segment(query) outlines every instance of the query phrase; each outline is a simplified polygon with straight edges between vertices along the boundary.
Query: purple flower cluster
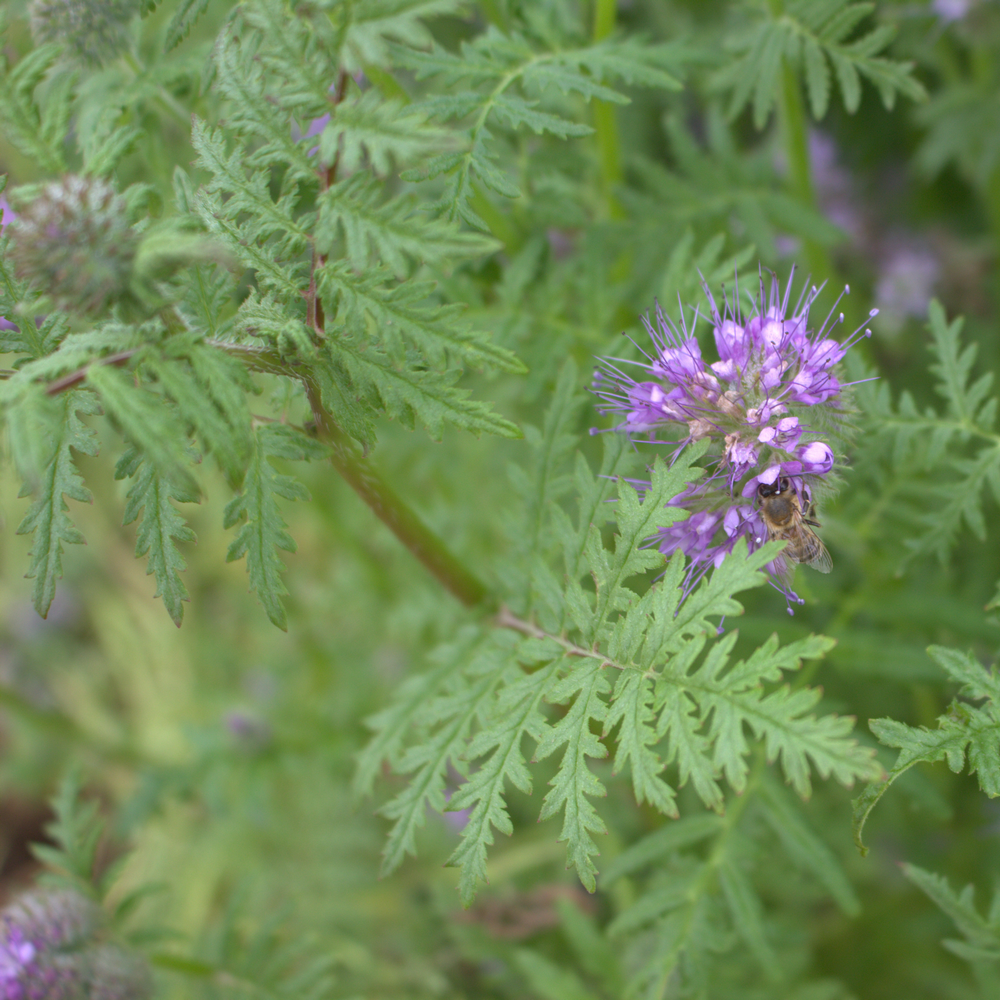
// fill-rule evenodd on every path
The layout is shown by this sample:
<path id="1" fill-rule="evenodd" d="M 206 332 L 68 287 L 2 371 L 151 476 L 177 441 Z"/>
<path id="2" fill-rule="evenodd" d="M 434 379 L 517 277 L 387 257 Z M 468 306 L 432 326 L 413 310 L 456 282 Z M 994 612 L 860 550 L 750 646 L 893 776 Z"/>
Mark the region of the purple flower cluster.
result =
<path id="1" fill-rule="evenodd" d="M 703 281 L 719 360 L 706 362 L 694 333 L 682 315 L 678 324 L 671 321 L 656 304 L 655 324 L 643 318 L 654 348 L 641 363 L 605 358 L 595 377 L 595 393 L 603 400 L 602 412 L 622 415 L 618 430 L 679 449 L 689 442 L 708 438 L 707 476 L 670 502 L 689 511 L 689 518 L 664 529 L 652 540 L 667 556 L 680 549 L 690 558 L 685 595 L 711 566 L 719 566 L 740 538 L 746 538 L 751 552 L 767 541 L 770 533 L 760 511 L 759 488 L 786 482 L 804 513 L 811 509 L 817 488 L 834 468 L 837 460 L 828 436 L 844 416 L 843 386 L 835 370 L 851 345 L 871 331 L 861 327 L 842 343 L 828 334 L 844 317 L 831 312 L 816 332 L 809 328 L 809 311 L 820 291 L 814 286 L 790 308 L 791 276 L 783 294 L 774 275 L 767 292 L 762 274 L 749 316 L 742 311 L 738 279 L 732 299 L 724 294 L 722 312 Z M 782 555 L 767 567 L 789 604 L 802 602 L 787 583 L 792 564 Z M 633 365 L 642 371 L 639 378 L 631 377 L 624 365 Z"/>
<path id="2" fill-rule="evenodd" d="M 100 943 L 97 939 L 103 920 L 102 911 L 94 902 L 72 890 L 39 890 L 23 896 L 0 913 L 0 1000 L 146 1000 L 152 991 L 148 970 L 142 958 L 112 944 Z"/>

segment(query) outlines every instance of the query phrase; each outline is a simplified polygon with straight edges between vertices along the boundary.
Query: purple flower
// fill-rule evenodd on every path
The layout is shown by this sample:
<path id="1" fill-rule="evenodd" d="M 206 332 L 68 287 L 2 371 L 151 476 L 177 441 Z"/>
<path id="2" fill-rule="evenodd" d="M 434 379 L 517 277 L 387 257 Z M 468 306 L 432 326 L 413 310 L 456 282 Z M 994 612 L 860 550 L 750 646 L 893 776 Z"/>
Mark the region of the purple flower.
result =
<path id="1" fill-rule="evenodd" d="M 801 515 L 808 518 L 816 496 L 837 464 L 835 450 L 847 410 L 837 366 L 853 343 L 872 332 L 862 326 L 842 342 L 830 335 L 843 318 L 831 312 L 817 330 L 809 326 L 809 311 L 820 291 L 814 286 L 790 307 L 791 276 L 783 293 L 773 274 L 768 291 L 761 273 L 748 316 L 743 312 L 738 281 L 733 297 L 723 296 L 722 310 L 703 281 L 719 361 L 705 361 L 695 335 L 698 313 L 689 330 L 682 311 L 679 323 L 672 322 L 656 304 L 655 324 L 643 318 L 653 348 L 641 362 L 605 358 L 595 376 L 594 392 L 602 399 L 601 412 L 620 415 L 618 430 L 679 451 L 688 442 L 707 439 L 706 476 L 669 502 L 690 512 L 687 519 L 662 530 L 649 541 L 667 555 L 679 550 L 690 559 L 684 591 L 685 597 L 710 567 L 718 567 L 742 537 L 752 552 L 770 539 L 761 508 L 761 497 L 790 491 Z M 788 584 L 794 562 L 784 552 L 766 567 L 790 606 L 801 601 Z M 640 369 L 633 378 L 628 365 Z"/>

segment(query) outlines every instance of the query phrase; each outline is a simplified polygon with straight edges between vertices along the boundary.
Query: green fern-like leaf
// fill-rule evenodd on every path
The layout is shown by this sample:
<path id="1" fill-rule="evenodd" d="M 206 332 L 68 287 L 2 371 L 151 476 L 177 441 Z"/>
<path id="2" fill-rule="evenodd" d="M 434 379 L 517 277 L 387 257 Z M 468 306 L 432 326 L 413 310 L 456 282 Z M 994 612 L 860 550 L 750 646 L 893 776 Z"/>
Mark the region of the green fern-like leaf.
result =
<path id="1" fill-rule="evenodd" d="M 406 790 L 381 808 L 381 813 L 393 822 L 383 854 L 382 872 L 393 871 L 407 854 L 416 854 L 415 836 L 417 829 L 424 825 L 428 807 L 440 812 L 444 810 L 446 777 L 449 763 L 463 767 L 457 749 L 463 747 L 477 719 L 490 707 L 502 678 L 502 656 L 488 641 L 472 646 L 470 660 L 459 660 L 460 672 L 447 672 L 442 679 L 454 678 L 455 684 L 446 683 L 436 690 L 427 692 L 431 698 L 418 708 L 421 720 L 428 719 L 434 723 L 434 732 L 426 739 L 409 746 L 400 754 L 397 766 L 399 771 L 411 775 Z M 487 822 L 484 826 L 485 835 L 490 835 Z"/>
<path id="2" fill-rule="evenodd" d="M 250 450 L 250 415 L 246 397 L 252 387 L 244 366 L 220 350 L 207 346 L 197 338 L 173 337 L 165 342 L 163 355 L 148 355 L 144 367 L 176 405 L 186 421 L 193 426 L 206 451 L 215 458 L 231 486 L 238 487 L 248 464 Z"/>
<path id="3" fill-rule="evenodd" d="M 568 863 L 573 867 L 585 888 L 591 892 L 595 891 L 597 869 L 591 857 L 599 852 L 591 834 L 605 834 L 607 830 L 590 800 L 594 796 L 603 797 L 606 793 L 605 786 L 590 770 L 587 759 L 602 759 L 607 756 L 607 748 L 590 730 L 591 719 L 602 724 L 607 716 L 606 694 L 612 689 L 599 658 L 586 658 L 571 668 L 547 696 L 555 705 L 570 702 L 568 712 L 553 726 L 547 727 L 536 748 L 534 760 L 544 759 L 560 748 L 565 747 L 552 789 L 544 798 L 539 819 L 544 820 L 563 812 L 564 820 L 559 840 L 566 842 Z"/>
<path id="4" fill-rule="evenodd" d="M 49 443 L 51 458 L 42 473 L 34 491 L 35 497 L 17 530 L 17 534 L 32 534 L 33 540 L 27 577 L 34 580 L 32 599 L 39 616 L 46 617 L 55 594 L 57 580 L 62 577 L 62 553 L 64 544 L 81 544 L 85 539 L 71 521 L 65 497 L 81 502 L 92 502 L 92 496 L 75 467 L 72 452 L 93 456 L 99 451 L 96 434 L 81 421 L 79 414 L 94 414 L 101 411 L 98 401 L 92 392 L 74 390 L 63 395 L 59 408 L 59 421 L 53 428 L 53 435 Z M 20 495 L 26 495 L 31 491 L 27 486 Z"/>
<path id="5" fill-rule="evenodd" d="M 341 102 L 330 114 L 330 120 L 324 127 L 319 140 L 321 161 L 328 164 L 336 162 L 345 173 L 352 173 L 368 163 L 376 175 L 384 177 L 395 168 L 400 169 L 422 160 L 429 155 L 456 146 L 456 140 L 452 133 L 430 123 L 427 109 L 407 106 L 398 100 L 382 98 L 376 90 L 372 89 Z"/>
<path id="6" fill-rule="evenodd" d="M 448 810 L 470 809 L 469 818 L 462 832 L 461 842 L 447 862 L 460 868 L 459 893 L 464 905 L 470 905 L 479 882 L 487 879 L 487 848 L 494 843 L 493 828 L 508 836 L 514 832 L 505 801 L 506 781 L 527 795 L 532 791 L 533 783 L 522 746 L 522 738 L 525 734 L 539 742 L 548 728 L 542 709 L 557 676 L 556 660 L 525 676 L 519 669 L 497 696 L 497 724 L 481 731 L 471 740 L 465 754 L 468 759 L 486 758 L 484 762 L 449 800 Z"/>
<path id="7" fill-rule="evenodd" d="M 420 371 L 409 354 L 410 363 L 397 367 L 390 359 L 371 348 L 363 349 L 355 346 L 346 339 L 330 345 L 330 354 L 338 359 L 348 373 L 353 384 L 374 410 L 382 410 L 411 428 L 418 420 L 435 439 L 440 438 L 446 424 L 477 434 L 487 433 L 517 439 L 522 434 L 516 425 L 494 413 L 489 405 L 469 398 L 468 391 L 453 387 L 459 372 Z"/>
<path id="8" fill-rule="evenodd" d="M 147 573 L 155 576 L 157 587 L 156 596 L 161 597 L 168 613 L 176 625 L 180 626 L 183 619 L 183 603 L 190 598 L 180 575 L 187 568 L 176 542 L 195 542 L 195 535 L 175 509 L 173 502 L 191 503 L 197 501 L 197 496 L 183 490 L 156 473 L 134 450 L 130 450 L 119 460 L 115 472 L 116 479 L 137 477 L 134 485 L 129 489 L 123 522 L 126 526 L 142 515 L 136 542 L 136 558 L 148 556 Z"/>
<path id="9" fill-rule="evenodd" d="M 203 15 L 208 6 L 208 0 L 181 0 L 167 27 L 163 50 L 168 52 L 177 46 L 187 37 L 196 21 Z"/>
<path id="10" fill-rule="evenodd" d="M 450 360 L 461 361 L 479 368 L 489 367 L 513 373 L 524 373 L 524 366 L 512 353 L 492 344 L 484 333 L 472 330 L 458 318 L 464 310 L 459 305 L 437 306 L 426 304 L 434 285 L 412 280 L 403 285 L 386 287 L 386 273 L 375 270 L 360 276 L 342 262 L 327 264 L 319 276 L 320 289 L 328 313 L 338 325 L 344 325 L 359 337 L 367 337 L 370 321 L 378 331 L 379 340 L 396 362 L 403 361 L 407 345 L 416 349 L 437 368 Z"/>
<path id="11" fill-rule="evenodd" d="M 246 557 L 251 589 L 256 593 L 272 623 L 283 629 L 287 628 L 287 617 L 281 598 L 288 593 L 281 578 L 284 567 L 275 550 L 295 552 L 295 544 L 281 515 L 277 499 L 304 500 L 310 497 L 305 487 L 291 476 L 278 473 L 268 459 L 273 458 L 297 461 L 318 459 L 325 455 L 325 450 L 316 442 L 282 424 L 270 424 L 259 427 L 253 436 L 250 462 L 241 492 L 225 507 L 224 528 L 240 525 L 239 533 L 228 549 L 226 559 L 230 562 Z"/>
<path id="12" fill-rule="evenodd" d="M 296 189 L 287 190 L 276 203 L 270 195 L 268 173 L 262 169 L 248 176 L 244 170 L 241 151 L 226 155 L 224 134 L 218 129 L 211 129 L 195 117 L 192 129 L 192 144 L 199 154 L 199 165 L 212 172 L 213 178 L 205 188 L 205 192 L 213 193 L 217 191 L 230 195 L 220 213 L 226 220 L 235 221 L 245 212 L 253 218 L 258 239 L 277 237 L 271 244 L 271 250 L 278 257 L 295 255 L 304 249 L 309 239 L 308 226 L 294 217 L 294 206 L 297 196 Z M 222 204 L 214 200 L 212 206 Z M 200 204 L 207 207 L 204 199 Z"/>
<path id="13" fill-rule="evenodd" d="M 369 65 L 387 67 L 391 62 L 391 55 L 394 43 L 402 43 L 408 47 L 421 48 L 430 44 L 433 38 L 424 23 L 424 19 L 455 14 L 461 10 L 464 0 L 377 0 L 364 4 L 338 4 L 328 15 L 342 41 L 341 58 L 346 69 L 352 73 Z"/>
<path id="14" fill-rule="evenodd" d="M 342 236 L 347 259 L 356 270 L 363 271 L 372 263 L 373 257 L 382 261 L 400 278 L 409 273 L 408 259 L 432 266 L 456 260 L 466 256 L 480 256 L 498 249 L 499 243 L 481 234 L 463 231 L 443 220 L 433 219 L 418 211 L 416 201 L 399 197 L 387 203 L 383 202 L 379 186 L 363 173 L 359 173 L 331 187 L 321 197 L 316 239 L 322 252 L 330 253 L 335 242 Z"/>
<path id="15" fill-rule="evenodd" d="M 521 189 L 499 164 L 492 140 L 497 126 L 551 134 L 564 139 L 590 134 L 591 128 L 558 112 L 540 107 L 536 94 L 553 91 L 624 104 L 629 100 L 608 83 L 621 81 L 634 85 L 678 89 L 680 85 L 675 75 L 667 70 L 683 63 L 683 53 L 671 47 L 647 45 L 638 39 L 607 39 L 590 46 L 541 52 L 519 34 L 506 35 L 491 26 L 484 34 L 463 45 L 460 54 L 453 54 L 436 45 L 428 53 L 398 47 L 393 51 L 399 61 L 415 70 L 419 78 L 435 77 L 441 85 L 454 87 L 463 82 L 482 89 L 469 89 L 429 98 L 417 107 L 443 120 L 471 118 L 465 151 L 443 153 L 407 176 L 428 178 L 443 175 L 450 178 L 442 204 L 449 218 L 462 220 L 483 231 L 488 227 L 472 206 L 477 183 L 506 198 L 518 197 Z M 513 88 L 523 88 L 523 97 Z"/>
<path id="16" fill-rule="evenodd" d="M 954 923 L 965 940 L 946 939 L 942 942 L 948 950 L 977 967 L 980 982 L 986 981 L 994 988 L 1000 984 L 996 964 L 1000 959 L 1000 894 L 995 893 L 989 914 L 984 919 L 975 904 L 974 887 L 968 884 L 960 893 L 956 893 L 945 878 L 911 864 L 902 864 L 901 869 L 906 877 L 926 894 Z M 992 965 L 991 971 L 984 976 L 983 963 Z"/>
<path id="17" fill-rule="evenodd" d="M 542 819 L 562 815 L 569 862 L 588 889 L 596 887 L 595 836 L 605 828 L 594 801 L 605 789 L 589 763 L 607 756 L 606 736 L 617 731 L 616 769 L 630 766 L 636 796 L 676 816 L 675 786 L 662 773 L 669 766 L 713 809 L 723 808 L 723 779 L 738 793 L 747 790 L 751 735 L 761 742 L 766 759 L 780 759 L 786 779 L 800 795 L 808 795 L 812 770 L 847 783 L 879 773 L 869 753 L 850 738 L 851 720 L 813 714 L 819 693 L 775 686 L 786 671 L 798 669 L 802 659 L 822 656 L 832 641 L 816 636 L 781 647 L 773 637 L 748 658 L 729 664 L 735 633 L 709 643 L 718 617 L 742 612 L 734 592 L 763 583 L 761 569 L 774 555 L 770 545 L 748 556 L 743 542 L 712 576 L 685 598 L 683 556 L 675 555 L 662 578 L 640 595 L 630 581 L 662 565 L 662 555 L 643 544 L 660 527 L 685 515 L 666 502 L 699 474 L 692 466 L 702 448 L 686 448 L 669 470 L 657 460 L 649 489 L 642 493 L 619 479 L 617 504 L 608 510 L 609 482 L 578 462 L 576 478 L 581 498 L 580 518 L 575 524 L 556 506 L 528 515 L 545 519 L 565 566 L 564 583 L 537 562 L 531 576 L 539 620 L 557 625 L 551 632 L 504 609 L 498 619 L 501 631 L 480 634 L 473 647 L 449 652 L 447 669 L 433 680 L 412 682 L 397 710 L 389 710 L 376 721 L 378 733 L 364 760 L 368 782 L 376 761 L 388 757 L 398 771 L 412 775 L 408 788 L 382 809 L 394 822 L 385 859 L 394 866 L 414 847 L 413 835 L 427 808 L 442 809 L 449 765 L 469 779 L 450 797 L 448 809 L 470 809 L 469 820 L 450 862 L 461 867 L 459 890 L 467 903 L 486 874 L 487 851 L 496 831 L 512 832 L 505 801 L 507 781 L 525 793 L 532 788 L 531 763 L 559 753 L 557 773 L 542 806 Z M 566 451 L 564 413 L 571 395 L 563 388 L 543 436 L 535 441 L 542 496 L 559 496 L 561 477 L 550 459 Z M 740 914 L 753 905 L 736 869 L 729 872 L 730 904 Z M 618 528 L 612 549 L 605 546 L 598 524 L 613 513 Z M 616 468 L 624 451 L 620 438 L 609 438 L 605 468 Z M 763 938 L 756 932 L 750 942 L 759 959 L 774 967 Z M 521 742 L 527 734 L 537 745 L 529 763 Z M 546 705 L 566 705 L 556 722 L 550 720 Z M 585 574 L 594 579 L 592 590 L 581 584 Z M 404 730 L 416 740 L 408 749 Z"/>
<path id="18" fill-rule="evenodd" d="M 44 108 L 35 103 L 33 96 L 35 89 L 57 60 L 61 50 L 59 44 L 40 45 L 20 60 L 12 70 L 7 69 L 5 59 L 0 71 L 0 119 L 3 123 L 5 136 L 23 153 L 45 173 L 57 176 L 66 170 L 64 143 L 69 126 L 73 76 L 64 73 L 60 81 L 50 92 Z"/>
<path id="19" fill-rule="evenodd" d="M 157 393 L 137 384 L 134 376 L 114 366 L 94 364 L 87 369 L 87 383 L 98 395 L 105 413 L 114 419 L 127 435 L 128 440 L 141 451 L 145 459 L 163 475 L 171 479 L 188 492 L 199 493 L 196 482 L 189 468 L 190 460 L 186 428 L 176 409 Z"/>
<path id="20" fill-rule="evenodd" d="M 860 797 L 854 801 L 854 820 L 855 842 L 863 854 L 868 853 L 861 840 L 864 826 L 873 809 L 895 780 L 916 764 L 946 761 L 952 772 L 961 773 L 967 765 L 969 772 L 976 774 L 981 788 L 989 797 L 1000 795 L 1000 680 L 995 667 L 988 671 L 970 654 L 933 646 L 927 652 L 959 686 L 959 698 L 968 700 L 954 700 L 945 714 L 938 718 L 938 729 L 915 728 L 891 719 L 871 720 L 871 729 L 882 744 L 899 750 L 897 760 L 884 781 L 868 786 Z"/>
<path id="21" fill-rule="evenodd" d="M 891 447 L 891 460 L 898 474 L 920 487 L 920 495 L 906 496 L 894 509 L 899 518 L 912 524 L 917 534 L 907 542 L 911 557 L 930 553 L 944 560 L 953 549 L 964 522 L 979 538 L 985 538 L 984 495 L 989 492 L 995 502 L 1000 503 L 1000 438 L 995 429 L 998 399 L 990 393 L 994 376 L 988 371 L 974 377 L 977 344 L 961 345 L 962 318 L 948 322 L 941 304 L 934 300 L 929 309 L 931 348 L 936 360 L 931 369 L 938 379 L 937 389 L 946 402 L 943 413 L 929 407 L 920 412 L 909 393 L 903 393 L 894 408 L 887 389 L 871 390 L 860 394 L 884 442 Z"/>
<path id="22" fill-rule="evenodd" d="M 897 93 L 921 101 L 927 94 L 912 74 L 912 65 L 879 57 L 896 32 L 890 25 L 879 26 L 850 42 L 851 33 L 875 9 L 872 3 L 852 3 L 848 0 L 792 0 L 781 13 L 767 12 L 765 19 L 747 26 L 731 40 L 732 49 L 742 54 L 715 76 L 715 87 L 731 93 L 728 112 L 734 118 L 747 104 L 752 102 L 754 125 L 763 129 L 779 95 L 784 65 L 803 70 L 812 113 L 817 120 L 825 115 L 829 102 L 831 68 L 836 79 L 846 111 L 853 113 L 860 105 L 862 76 L 875 85 L 886 107 L 892 109 Z"/>
<path id="23" fill-rule="evenodd" d="M 98 803 L 81 801 L 80 773 L 71 769 L 61 782 L 51 802 L 55 818 L 45 826 L 45 831 L 51 843 L 36 843 L 32 845 L 33 854 L 50 868 L 58 879 L 67 881 L 75 888 L 91 894 L 94 890 L 95 863 L 99 841 L 105 827 L 98 814 Z"/>

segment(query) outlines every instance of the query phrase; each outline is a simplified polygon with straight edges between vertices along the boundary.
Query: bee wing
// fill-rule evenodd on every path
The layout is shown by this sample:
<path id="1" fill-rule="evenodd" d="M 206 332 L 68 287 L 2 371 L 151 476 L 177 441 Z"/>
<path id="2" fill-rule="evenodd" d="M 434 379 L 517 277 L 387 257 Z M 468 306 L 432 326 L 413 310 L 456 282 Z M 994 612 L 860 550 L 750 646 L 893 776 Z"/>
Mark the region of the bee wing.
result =
<path id="1" fill-rule="evenodd" d="M 826 548 L 817 538 L 816 541 L 819 550 L 809 562 L 811 567 L 823 573 L 829 573 L 832 569 L 832 560 Z"/>

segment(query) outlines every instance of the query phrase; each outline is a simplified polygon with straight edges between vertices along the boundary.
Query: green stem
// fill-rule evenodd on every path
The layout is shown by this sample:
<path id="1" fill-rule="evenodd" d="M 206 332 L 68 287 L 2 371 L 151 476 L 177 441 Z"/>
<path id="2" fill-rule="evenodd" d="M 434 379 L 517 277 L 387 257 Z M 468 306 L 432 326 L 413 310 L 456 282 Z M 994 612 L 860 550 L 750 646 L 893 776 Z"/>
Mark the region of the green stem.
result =
<path id="1" fill-rule="evenodd" d="M 1000 168 L 994 170 L 990 176 L 984 196 L 990 221 L 992 234 L 994 242 L 994 256 L 997 262 L 997 271 L 995 275 L 995 286 L 994 291 L 995 301 L 1000 302 Z"/>
<path id="2" fill-rule="evenodd" d="M 799 82 L 793 68 L 784 62 L 782 69 L 782 87 L 780 99 L 780 116 L 788 165 L 790 186 L 794 195 L 804 206 L 817 210 L 816 199 L 812 181 L 808 142 L 808 126 Z M 815 283 L 835 279 L 836 275 L 825 248 L 814 240 L 806 239 L 804 243 L 805 255 Z"/>
<path id="3" fill-rule="evenodd" d="M 601 176 L 608 212 L 611 218 L 624 218 L 625 214 L 614 194 L 614 189 L 622 182 L 623 176 L 619 136 L 617 126 L 615 106 L 609 102 L 595 99 L 593 103 L 593 117 Z M 610 36 L 615 26 L 616 0 L 595 0 L 594 13 L 593 40 L 598 42 Z"/>
<path id="4" fill-rule="evenodd" d="M 466 606 L 473 607 L 484 603 L 490 597 L 486 587 L 463 565 L 453 556 L 444 543 L 391 488 L 326 412 L 315 387 L 306 383 L 307 393 L 314 417 L 317 436 L 331 447 L 331 462 L 341 475 L 360 497 L 404 545 L 449 592 Z"/>
<path id="5" fill-rule="evenodd" d="M 442 539 L 423 523 L 417 515 L 395 492 L 326 411 L 317 388 L 310 379 L 308 369 L 284 358 L 274 350 L 211 340 L 207 342 L 237 357 L 253 370 L 298 379 L 304 384 L 314 418 L 316 435 L 331 447 L 331 462 L 345 480 L 397 538 L 452 595 L 467 607 L 489 606 L 493 598 L 484 584 L 451 553 Z"/>
<path id="6" fill-rule="evenodd" d="M 175 97 L 161 85 L 157 85 L 157 99 L 164 109 L 182 125 L 186 131 L 191 129 L 191 113 L 180 104 Z M 123 58 L 136 77 L 140 78 L 145 71 L 130 52 L 125 52 Z"/>

